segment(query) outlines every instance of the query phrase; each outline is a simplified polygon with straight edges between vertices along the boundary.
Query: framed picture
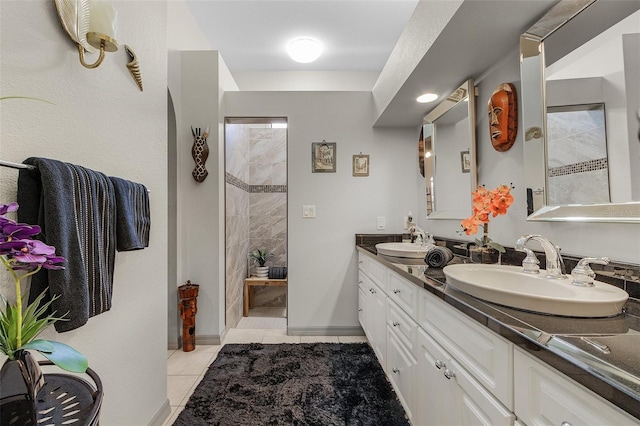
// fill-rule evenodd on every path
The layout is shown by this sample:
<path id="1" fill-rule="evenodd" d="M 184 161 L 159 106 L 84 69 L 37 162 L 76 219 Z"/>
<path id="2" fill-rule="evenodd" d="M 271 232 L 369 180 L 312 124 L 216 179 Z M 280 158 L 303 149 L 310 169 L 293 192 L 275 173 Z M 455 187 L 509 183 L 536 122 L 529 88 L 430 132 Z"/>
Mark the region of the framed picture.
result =
<path id="1" fill-rule="evenodd" d="M 470 159 L 470 153 L 467 149 L 467 151 L 461 151 L 460 155 L 461 157 L 461 167 L 462 173 L 470 173 L 471 164 Z"/>
<path id="2" fill-rule="evenodd" d="M 369 176 L 369 155 L 357 154 L 359 155 L 353 155 L 352 165 L 353 167 L 353 177 L 364 177 Z"/>
<path id="3" fill-rule="evenodd" d="M 336 162 L 337 148 L 336 143 L 329 143 L 324 141 L 322 142 L 312 142 L 312 173 L 336 173 Z"/>

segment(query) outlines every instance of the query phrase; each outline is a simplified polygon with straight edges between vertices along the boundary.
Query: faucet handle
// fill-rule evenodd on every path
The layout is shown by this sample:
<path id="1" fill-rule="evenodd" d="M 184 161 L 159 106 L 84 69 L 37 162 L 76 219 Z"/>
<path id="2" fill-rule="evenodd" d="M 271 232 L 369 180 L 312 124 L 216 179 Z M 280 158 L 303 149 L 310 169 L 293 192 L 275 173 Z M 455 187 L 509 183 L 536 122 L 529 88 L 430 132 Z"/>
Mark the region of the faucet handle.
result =
<path id="1" fill-rule="evenodd" d="M 526 257 L 522 263 L 524 273 L 533 274 L 540 274 L 540 269 L 539 264 L 540 262 L 533 251 L 525 247 L 523 247 L 521 251 L 523 251 L 526 253 Z"/>
<path id="2" fill-rule="evenodd" d="M 594 286 L 593 282 L 595 278 L 595 273 L 589 265 L 591 263 L 602 264 L 604 265 L 609 264 L 610 260 L 608 257 L 597 258 L 593 257 L 588 257 L 581 259 L 571 273 L 572 279 L 573 279 L 572 284 L 579 286 Z"/>

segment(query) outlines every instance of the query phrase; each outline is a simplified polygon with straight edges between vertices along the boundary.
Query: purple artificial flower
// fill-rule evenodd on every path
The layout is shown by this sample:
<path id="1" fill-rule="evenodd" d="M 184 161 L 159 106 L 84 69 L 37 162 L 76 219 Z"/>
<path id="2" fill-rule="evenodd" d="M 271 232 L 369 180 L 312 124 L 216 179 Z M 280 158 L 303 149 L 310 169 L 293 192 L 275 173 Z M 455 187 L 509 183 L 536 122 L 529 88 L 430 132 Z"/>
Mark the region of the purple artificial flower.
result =
<path id="1" fill-rule="evenodd" d="M 13 203 L 7 204 L 0 204 L 0 215 L 4 215 L 9 212 L 13 212 L 18 210 L 18 204 L 14 202 Z"/>
<path id="2" fill-rule="evenodd" d="M 37 225 L 32 225 L 16 223 L 12 221 L 3 225 L 2 226 L 2 233 L 4 238 L 19 239 L 23 239 L 31 237 L 36 235 L 41 232 L 41 228 Z"/>

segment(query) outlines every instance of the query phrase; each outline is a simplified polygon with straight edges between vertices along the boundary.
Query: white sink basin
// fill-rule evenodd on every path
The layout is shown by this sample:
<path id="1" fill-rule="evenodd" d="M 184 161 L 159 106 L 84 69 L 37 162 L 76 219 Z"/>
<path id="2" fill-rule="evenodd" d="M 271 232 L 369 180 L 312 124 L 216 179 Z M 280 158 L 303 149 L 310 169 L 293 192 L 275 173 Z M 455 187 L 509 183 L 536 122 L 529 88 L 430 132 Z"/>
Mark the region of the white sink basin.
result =
<path id="1" fill-rule="evenodd" d="M 424 258 L 427 253 L 435 245 L 431 244 L 425 245 L 420 245 L 412 243 L 399 243 L 380 243 L 375 246 L 379 254 L 396 257 L 415 258 Z"/>
<path id="2" fill-rule="evenodd" d="M 556 315 L 578 317 L 606 317 L 620 314 L 629 294 L 618 287 L 594 280 L 594 287 L 580 287 L 572 284 L 570 279 L 548 279 L 544 277 L 545 270 L 541 270 L 539 274 L 526 274 L 522 272 L 522 267 L 480 264 L 457 264 L 445 266 L 444 271 L 448 284 L 464 292 L 480 299 L 514 308 L 536 312 Z"/>

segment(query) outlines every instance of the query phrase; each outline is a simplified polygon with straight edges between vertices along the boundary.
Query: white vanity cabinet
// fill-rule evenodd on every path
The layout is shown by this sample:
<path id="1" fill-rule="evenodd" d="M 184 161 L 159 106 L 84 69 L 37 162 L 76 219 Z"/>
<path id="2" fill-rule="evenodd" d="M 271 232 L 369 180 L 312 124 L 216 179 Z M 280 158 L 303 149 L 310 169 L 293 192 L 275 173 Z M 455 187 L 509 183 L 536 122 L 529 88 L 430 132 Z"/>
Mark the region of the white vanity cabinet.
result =
<path id="1" fill-rule="evenodd" d="M 478 425 L 513 426 L 515 419 L 515 415 L 507 409 L 489 392 L 439 344 L 425 331 L 419 328 L 417 345 L 418 355 L 416 380 L 414 425 Z"/>
<path id="2" fill-rule="evenodd" d="M 581 385 L 566 377 L 559 374 L 553 369 L 517 348 L 514 352 L 514 376 L 515 409 L 520 420 L 528 426 L 555 425 L 571 426 L 586 425 L 614 425 L 619 426 L 640 424 L 639 420 L 626 414 L 619 409 Z"/>
<path id="3" fill-rule="evenodd" d="M 366 258 L 366 256 L 360 255 L 359 272 L 359 319 L 362 327 L 382 367 L 386 371 L 387 350 L 386 335 L 386 321 L 387 299 L 385 292 L 381 289 L 384 287 L 384 280 L 382 288 L 374 282 L 371 278 L 371 270 L 368 265 L 382 265 L 372 260 Z M 373 270 L 379 272 L 375 267 Z M 386 268 L 382 270 L 384 272 Z"/>

